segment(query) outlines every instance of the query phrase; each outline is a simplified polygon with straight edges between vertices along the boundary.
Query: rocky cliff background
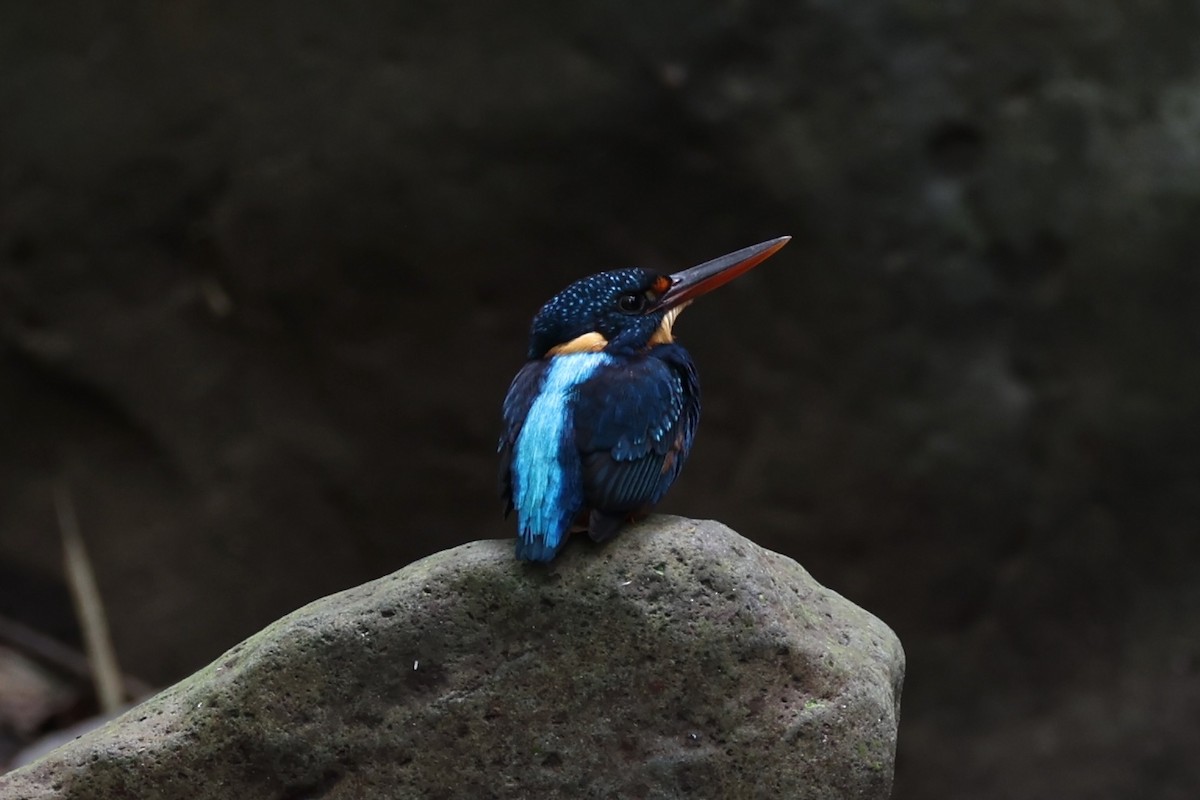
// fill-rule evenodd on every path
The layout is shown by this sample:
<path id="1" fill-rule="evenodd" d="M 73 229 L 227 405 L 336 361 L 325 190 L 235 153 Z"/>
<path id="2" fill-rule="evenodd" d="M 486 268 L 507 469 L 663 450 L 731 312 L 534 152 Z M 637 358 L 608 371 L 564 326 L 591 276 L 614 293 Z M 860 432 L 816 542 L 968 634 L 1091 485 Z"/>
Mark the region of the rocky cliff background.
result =
<path id="1" fill-rule="evenodd" d="M 1200 522 L 1200 333 L 1200 50 L 1200 10 L 1193 2 L 806 2 L 494 4 L 135 2 L 0 4 L 0 613 L 66 639 L 76 634 L 62 582 L 51 486 L 70 483 L 126 670 L 158 684 L 177 679 L 292 607 L 472 538 L 509 535 L 493 493 L 498 405 L 523 352 L 527 321 L 543 300 L 580 274 L 630 263 L 672 270 L 784 232 L 796 237 L 772 262 L 689 310 L 678 331 L 699 362 L 707 403 L 696 452 L 664 510 L 717 519 L 803 563 L 822 582 L 877 614 L 900 634 L 909 658 L 895 797 L 1194 797 L 1200 790 Z"/>

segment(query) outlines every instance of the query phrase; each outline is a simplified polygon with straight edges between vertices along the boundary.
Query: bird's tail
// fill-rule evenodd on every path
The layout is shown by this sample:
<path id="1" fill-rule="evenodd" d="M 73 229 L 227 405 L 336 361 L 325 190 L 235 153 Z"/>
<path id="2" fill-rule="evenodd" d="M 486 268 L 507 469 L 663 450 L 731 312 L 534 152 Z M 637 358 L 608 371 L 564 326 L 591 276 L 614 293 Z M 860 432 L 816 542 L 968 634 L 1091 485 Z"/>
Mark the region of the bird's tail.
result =
<path id="1" fill-rule="evenodd" d="M 515 552 L 517 560 L 531 562 L 548 562 L 552 560 L 562 545 L 562 541 L 551 543 L 547 537 L 535 534 L 531 535 L 522 534 L 517 539 Z"/>

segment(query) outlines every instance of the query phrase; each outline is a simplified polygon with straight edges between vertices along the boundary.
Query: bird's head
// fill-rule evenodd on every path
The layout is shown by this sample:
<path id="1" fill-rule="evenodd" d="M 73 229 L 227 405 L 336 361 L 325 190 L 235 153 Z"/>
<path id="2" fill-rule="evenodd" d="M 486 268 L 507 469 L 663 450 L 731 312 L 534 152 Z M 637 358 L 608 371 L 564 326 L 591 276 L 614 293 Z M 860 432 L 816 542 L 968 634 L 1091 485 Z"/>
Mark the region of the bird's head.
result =
<path id="1" fill-rule="evenodd" d="M 595 274 L 577 281 L 556 295 L 541 308 L 533 322 L 528 355 L 530 359 L 579 352 L 634 352 L 672 341 L 672 327 L 679 314 L 695 298 L 736 278 L 774 254 L 791 239 L 785 236 L 739 250 L 677 273 L 666 275 L 645 268 L 625 268 Z"/>

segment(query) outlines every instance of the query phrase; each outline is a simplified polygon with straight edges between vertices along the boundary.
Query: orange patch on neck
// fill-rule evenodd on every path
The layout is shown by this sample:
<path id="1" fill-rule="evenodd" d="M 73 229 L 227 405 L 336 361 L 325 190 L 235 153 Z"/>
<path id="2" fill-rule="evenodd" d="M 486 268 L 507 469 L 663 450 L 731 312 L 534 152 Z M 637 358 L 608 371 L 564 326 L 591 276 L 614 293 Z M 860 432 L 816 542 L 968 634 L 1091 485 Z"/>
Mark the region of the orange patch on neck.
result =
<path id="1" fill-rule="evenodd" d="M 548 357 L 578 353 L 595 352 L 600 352 L 609 344 L 606 338 L 598 332 L 589 332 L 567 342 L 555 346 L 545 353 Z"/>
<path id="2" fill-rule="evenodd" d="M 691 302 L 687 302 L 669 309 L 665 314 L 659 326 L 651 336 L 647 345 L 648 349 L 659 345 L 672 343 L 674 341 L 672 328 L 675 321 L 682 312 Z"/>

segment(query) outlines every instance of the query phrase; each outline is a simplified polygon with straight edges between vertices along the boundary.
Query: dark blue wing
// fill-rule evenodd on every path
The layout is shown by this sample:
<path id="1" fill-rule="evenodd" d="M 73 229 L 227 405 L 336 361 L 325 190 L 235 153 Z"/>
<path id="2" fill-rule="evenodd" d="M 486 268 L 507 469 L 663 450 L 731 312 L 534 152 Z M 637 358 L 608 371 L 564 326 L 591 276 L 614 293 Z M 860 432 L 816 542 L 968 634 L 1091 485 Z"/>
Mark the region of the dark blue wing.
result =
<path id="1" fill-rule="evenodd" d="M 498 447 L 500 466 L 499 484 L 501 496 L 506 505 L 505 515 L 513 510 L 513 495 L 512 468 L 513 450 L 522 427 L 532 405 L 538 394 L 548 366 L 548 361 L 530 361 L 517 373 L 510 386 L 503 405 L 503 428 Z"/>
<path id="2" fill-rule="evenodd" d="M 579 386 L 575 406 L 576 443 L 582 460 L 584 490 L 589 507 L 606 514 L 624 514 L 658 503 L 673 482 L 689 452 L 700 413 L 699 388 L 694 367 L 685 350 L 677 345 L 662 345 L 642 357 L 621 360 L 596 372 L 593 377 Z"/>

